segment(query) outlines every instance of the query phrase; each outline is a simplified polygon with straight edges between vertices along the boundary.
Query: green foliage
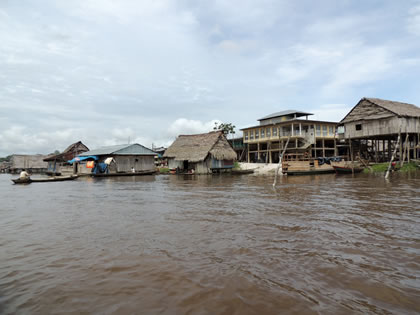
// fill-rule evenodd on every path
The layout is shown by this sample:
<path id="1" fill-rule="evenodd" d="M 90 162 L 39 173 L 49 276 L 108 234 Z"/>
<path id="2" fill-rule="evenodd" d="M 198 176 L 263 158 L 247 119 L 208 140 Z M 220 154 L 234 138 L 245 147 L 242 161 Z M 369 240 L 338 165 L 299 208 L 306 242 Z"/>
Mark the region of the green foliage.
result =
<path id="1" fill-rule="evenodd" d="M 406 172 L 420 170 L 420 169 L 415 162 L 405 163 L 404 163 L 403 167 L 400 167 L 400 163 L 397 161 L 394 169 L 402 172 Z M 371 167 L 374 173 L 386 172 L 388 168 L 389 164 L 388 162 L 384 163 L 381 163 L 372 165 Z M 365 173 L 369 173 L 369 169 L 365 169 L 364 171 Z"/>
<path id="2" fill-rule="evenodd" d="M 170 169 L 168 168 L 160 168 L 158 169 L 159 173 L 164 174 L 165 174 L 169 173 Z"/>
<path id="3" fill-rule="evenodd" d="M 420 170 L 420 169 L 417 164 L 418 163 L 411 162 L 409 163 L 405 163 L 399 170 L 403 172 L 406 172 Z"/>
<path id="4" fill-rule="evenodd" d="M 0 162 L 10 162 L 10 160 L 12 156 L 13 155 L 11 155 L 4 157 L 0 157 Z"/>
<path id="5" fill-rule="evenodd" d="M 232 168 L 236 169 L 240 169 L 240 167 L 239 162 L 235 161 L 234 163 L 234 167 Z"/>
<path id="6" fill-rule="evenodd" d="M 217 124 L 219 123 L 215 122 L 215 126 L 214 126 L 213 130 L 221 130 L 223 131 L 225 135 L 231 134 L 233 135 L 235 134 L 235 130 L 236 126 L 235 126 L 231 123 L 223 123 Z"/>
<path id="7" fill-rule="evenodd" d="M 388 168 L 389 163 L 377 163 L 379 164 L 375 164 L 371 166 L 373 172 L 386 172 Z"/>

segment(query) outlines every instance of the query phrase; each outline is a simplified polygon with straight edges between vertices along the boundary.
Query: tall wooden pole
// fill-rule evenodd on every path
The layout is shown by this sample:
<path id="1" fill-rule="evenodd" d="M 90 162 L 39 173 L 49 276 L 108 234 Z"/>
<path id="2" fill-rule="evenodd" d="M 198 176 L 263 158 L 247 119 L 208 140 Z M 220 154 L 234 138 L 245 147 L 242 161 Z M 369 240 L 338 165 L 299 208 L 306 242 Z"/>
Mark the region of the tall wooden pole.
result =
<path id="1" fill-rule="evenodd" d="M 397 150 L 398 147 L 400 143 L 401 135 L 400 133 L 399 133 L 396 145 L 395 146 L 394 151 L 392 155 L 391 159 L 389 163 L 387 171 L 385 175 L 385 179 L 386 179 L 390 176 L 389 175 L 391 169 L 392 163 L 394 160 Z"/>

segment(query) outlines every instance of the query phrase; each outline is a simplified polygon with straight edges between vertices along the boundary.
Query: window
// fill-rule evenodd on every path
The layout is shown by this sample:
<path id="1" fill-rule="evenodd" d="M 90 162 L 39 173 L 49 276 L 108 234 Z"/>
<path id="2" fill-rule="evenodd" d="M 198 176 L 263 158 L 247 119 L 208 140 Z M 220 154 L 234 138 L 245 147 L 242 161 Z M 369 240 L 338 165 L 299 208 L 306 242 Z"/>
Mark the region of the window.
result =
<path id="1" fill-rule="evenodd" d="M 328 135 L 327 126 L 325 125 L 323 125 L 322 128 L 323 137 L 329 136 Z"/>
<path id="2" fill-rule="evenodd" d="M 272 131 L 273 137 L 277 137 L 277 127 L 273 127 Z"/>
<path id="3" fill-rule="evenodd" d="M 320 125 L 316 125 L 316 136 L 321 136 L 321 126 Z"/>
<path id="4" fill-rule="evenodd" d="M 267 128 L 266 130 L 266 134 L 267 138 L 270 138 L 271 136 L 271 128 Z"/>
<path id="5" fill-rule="evenodd" d="M 244 139 L 247 140 L 248 140 L 248 132 L 246 132 L 248 131 L 244 132 Z"/>
<path id="6" fill-rule="evenodd" d="M 330 136 L 334 136 L 334 127 L 333 126 L 329 126 L 329 134 Z"/>
<path id="7" fill-rule="evenodd" d="M 259 130 L 257 130 L 259 129 L 255 130 L 255 139 L 259 139 Z"/>
<path id="8" fill-rule="evenodd" d="M 261 129 L 261 138 L 264 138 L 265 136 L 265 129 Z"/>
<path id="9" fill-rule="evenodd" d="M 355 127 L 356 131 L 358 131 L 362 130 L 362 125 L 360 124 L 356 124 Z"/>
<path id="10" fill-rule="evenodd" d="M 250 132 L 250 140 L 253 140 L 254 138 L 254 133 L 252 129 Z"/>

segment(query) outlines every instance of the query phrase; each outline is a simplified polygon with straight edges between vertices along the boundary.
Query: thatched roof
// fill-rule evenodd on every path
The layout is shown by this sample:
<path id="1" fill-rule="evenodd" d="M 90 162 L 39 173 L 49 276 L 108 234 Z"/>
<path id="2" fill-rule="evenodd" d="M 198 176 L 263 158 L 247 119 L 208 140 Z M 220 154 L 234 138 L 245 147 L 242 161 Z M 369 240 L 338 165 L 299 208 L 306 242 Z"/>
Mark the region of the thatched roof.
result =
<path id="1" fill-rule="evenodd" d="M 173 158 L 179 161 L 187 160 L 190 162 L 197 162 L 204 161 L 209 154 L 214 158 L 218 160 L 232 160 L 236 159 L 236 154 L 226 139 L 222 131 L 208 132 L 210 133 L 191 135 L 180 135 L 170 147 L 165 151 L 164 157 Z"/>
<path id="2" fill-rule="evenodd" d="M 362 98 L 358 103 L 341 121 L 341 123 L 345 123 L 362 119 L 375 119 L 389 117 L 394 115 L 401 117 L 420 117 L 420 108 L 412 104 L 405 103 L 393 101 L 385 100 L 377 98 Z M 383 111 L 382 113 L 372 112 L 371 118 L 368 112 L 361 112 L 362 116 L 354 110 L 362 104 L 365 106 L 365 104 L 368 104 L 380 107 Z"/>
<path id="3" fill-rule="evenodd" d="M 63 162 L 69 160 L 70 160 L 75 157 L 75 156 L 84 152 L 89 151 L 88 147 L 85 145 L 80 141 L 79 141 L 75 143 L 74 143 L 69 146 L 62 152 L 58 154 L 49 155 L 48 157 L 43 160 L 46 161 L 53 161 L 55 160 Z"/>

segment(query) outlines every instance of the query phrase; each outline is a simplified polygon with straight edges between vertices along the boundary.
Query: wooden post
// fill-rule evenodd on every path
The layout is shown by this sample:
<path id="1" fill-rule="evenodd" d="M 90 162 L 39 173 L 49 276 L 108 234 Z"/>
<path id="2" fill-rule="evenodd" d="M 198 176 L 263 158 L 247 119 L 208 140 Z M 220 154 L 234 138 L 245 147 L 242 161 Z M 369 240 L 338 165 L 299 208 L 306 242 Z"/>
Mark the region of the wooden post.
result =
<path id="1" fill-rule="evenodd" d="M 350 138 L 350 151 L 352 170 L 352 174 L 354 174 L 354 168 L 353 153 L 352 145 L 352 141 Z"/>
<path id="2" fill-rule="evenodd" d="M 389 163 L 387 171 L 385 175 L 385 179 L 387 179 L 389 176 L 390 171 L 392 164 L 392 163 L 394 160 L 398 147 L 400 143 L 401 135 L 401 133 L 399 133 L 396 145 L 395 146 L 394 151 L 392 155 L 391 159 Z"/>
<path id="3" fill-rule="evenodd" d="M 402 141 L 401 141 L 399 143 L 399 153 L 400 165 L 402 166 Z M 400 140 L 401 140 L 401 129 L 400 128 L 399 135 L 400 136 L 398 136 Z M 397 143 L 398 145 L 398 142 Z"/>
<path id="4" fill-rule="evenodd" d="M 288 145 L 290 139 L 290 135 L 287 140 L 286 145 L 283 150 L 280 156 L 279 157 L 279 163 L 276 169 L 275 178 L 273 183 L 273 187 L 275 187 L 276 186 L 277 178 L 280 167 L 282 164 L 282 160 Z"/>
<path id="5" fill-rule="evenodd" d="M 406 137 L 405 139 L 403 153 L 403 157 L 401 163 L 401 167 L 403 166 L 407 155 L 408 145 L 409 135 L 410 134 L 406 133 Z"/>
<path id="6" fill-rule="evenodd" d="M 335 136 L 334 137 L 334 156 L 337 156 L 338 155 L 337 144 Z"/>

